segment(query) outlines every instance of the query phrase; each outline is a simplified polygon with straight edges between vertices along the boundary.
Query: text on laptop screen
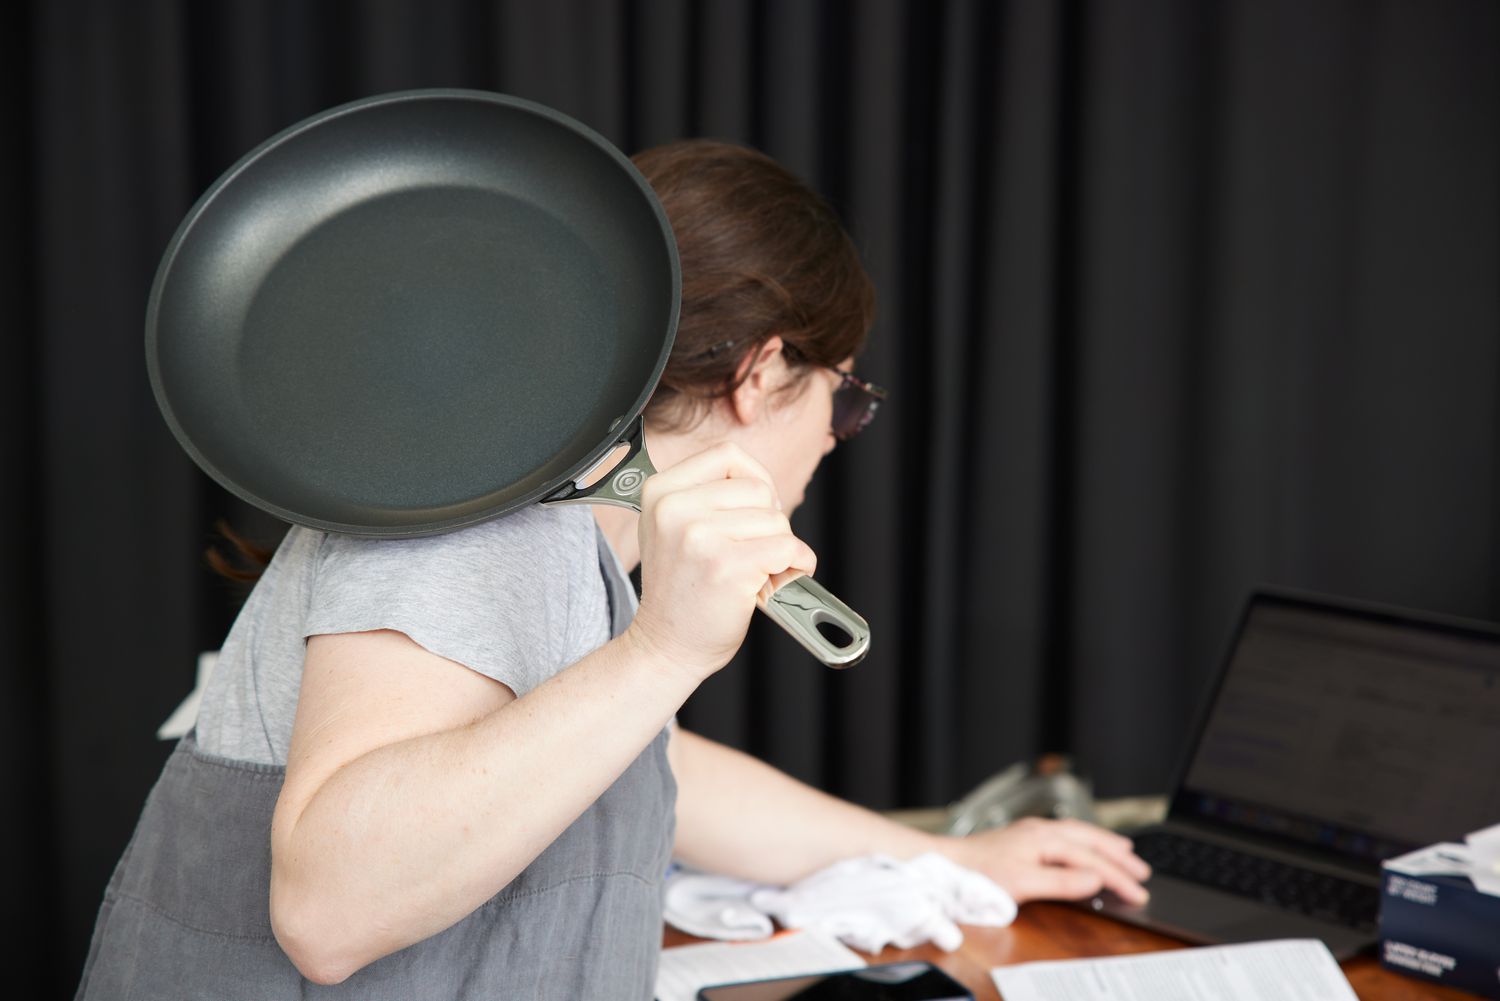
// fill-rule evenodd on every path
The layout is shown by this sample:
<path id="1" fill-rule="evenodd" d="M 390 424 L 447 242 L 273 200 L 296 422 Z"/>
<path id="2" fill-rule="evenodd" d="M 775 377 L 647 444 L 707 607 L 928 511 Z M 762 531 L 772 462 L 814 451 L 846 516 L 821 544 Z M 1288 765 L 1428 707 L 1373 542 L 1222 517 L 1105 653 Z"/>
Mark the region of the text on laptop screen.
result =
<path id="1" fill-rule="evenodd" d="M 1188 812 L 1370 859 L 1378 859 L 1500 822 L 1500 636 L 1258 599 L 1250 611 L 1177 799 Z"/>

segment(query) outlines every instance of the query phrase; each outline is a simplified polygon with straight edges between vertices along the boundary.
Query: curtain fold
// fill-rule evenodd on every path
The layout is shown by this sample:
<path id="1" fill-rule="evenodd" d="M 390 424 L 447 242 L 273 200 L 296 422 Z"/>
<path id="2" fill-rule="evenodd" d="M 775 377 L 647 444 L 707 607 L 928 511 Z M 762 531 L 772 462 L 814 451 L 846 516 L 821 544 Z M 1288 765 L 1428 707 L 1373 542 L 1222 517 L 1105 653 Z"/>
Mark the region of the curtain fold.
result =
<path id="1" fill-rule="evenodd" d="M 825 194 L 845 218 L 878 286 L 878 321 L 858 371 L 893 391 L 872 428 L 826 460 L 795 523 L 821 555 L 819 577 L 872 622 L 874 650 L 854 671 L 827 672 L 759 620 L 742 654 L 683 708 L 683 722 L 873 808 L 946 804 L 998 769 L 1049 750 L 1069 753 L 1102 795 L 1161 791 L 1247 589 L 1268 582 L 1483 618 L 1500 618 L 1500 393 L 1500 87 L 1497 7 L 1469 2 L 974 0 L 652 0 L 137 3 L 126 6 L 59 0 L 6 9 L 6 295 L 12 363 L 4 368 L 4 585 L 6 799 L 19 810 L 6 844 L 26 865 L 5 917 L 63 996 L 72 991 L 104 883 L 166 753 L 153 730 L 192 686 L 196 653 L 220 643 L 241 598 L 202 564 L 216 517 L 271 543 L 285 527 L 230 498 L 191 465 L 156 412 L 142 361 L 143 311 L 157 260 L 192 201 L 239 157 L 280 129 L 333 104 L 384 91 L 433 86 L 500 89 L 574 115 L 628 152 L 680 137 L 711 136 L 763 147 Z"/>

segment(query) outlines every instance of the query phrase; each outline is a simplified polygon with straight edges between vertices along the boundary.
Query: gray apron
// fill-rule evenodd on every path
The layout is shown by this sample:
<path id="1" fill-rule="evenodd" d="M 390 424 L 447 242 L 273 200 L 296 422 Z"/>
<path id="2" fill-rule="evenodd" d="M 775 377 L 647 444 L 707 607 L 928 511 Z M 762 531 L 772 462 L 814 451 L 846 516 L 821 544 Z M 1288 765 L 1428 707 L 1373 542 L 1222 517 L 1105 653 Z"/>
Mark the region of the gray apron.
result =
<path id="1" fill-rule="evenodd" d="M 106 889 L 77 998 L 105 1000 L 357 998 L 363 1001 L 463 998 L 512 999 L 651 999 L 662 934 L 662 892 L 671 850 L 676 787 L 666 757 L 667 730 L 662 732 L 594 804 L 503 890 L 453 927 L 362 968 L 340 985 L 319 986 L 303 979 L 273 938 L 268 909 L 271 817 L 284 779 L 284 767 L 228 759 L 200 751 L 191 732 L 177 745 L 148 799 L 134 834 Z M 601 537 L 600 563 L 610 599 L 613 633 L 618 636 L 633 615 L 633 595 Z"/>

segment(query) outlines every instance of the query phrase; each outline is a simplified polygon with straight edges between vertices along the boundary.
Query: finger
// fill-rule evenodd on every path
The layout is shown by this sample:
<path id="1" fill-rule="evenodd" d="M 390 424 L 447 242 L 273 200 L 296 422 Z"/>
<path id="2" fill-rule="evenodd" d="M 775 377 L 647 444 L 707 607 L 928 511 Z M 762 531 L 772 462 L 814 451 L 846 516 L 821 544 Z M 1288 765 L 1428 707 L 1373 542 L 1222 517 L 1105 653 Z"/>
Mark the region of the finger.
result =
<path id="1" fill-rule="evenodd" d="M 781 512 L 764 508 L 735 508 L 716 511 L 709 515 L 705 522 L 728 538 L 740 541 L 783 535 L 793 536 L 789 520 Z"/>
<path id="2" fill-rule="evenodd" d="M 791 532 L 789 521 L 777 511 L 760 508 L 740 508 L 720 511 L 700 512 L 681 527 L 682 552 L 696 558 L 720 562 L 730 576 L 746 575 L 760 586 L 759 550 L 736 549 L 743 543 L 761 540 L 785 539 L 795 543 L 799 541 Z M 802 555 L 795 546 L 789 551 L 795 555 Z"/>
<path id="3" fill-rule="evenodd" d="M 748 596 L 762 595 L 768 581 L 784 573 L 790 573 L 795 576 L 812 573 L 816 566 L 816 555 L 807 544 L 793 535 L 783 533 L 743 539 L 729 538 L 703 521 L 688 526 L 684 533 L 685 551 L 707 562 L 714 579 L 722 583 L 743 587 Z"/>
<path id="4" fill-rule="evenodd" d="M 816 569 L 815 565 L 805 570 L 792 566 L 780 572 L 770 575 L 767 581 L 762 587 L 760 595 L 760 603 L 763 604 L 771 599 L 780 588 L 804 576 L 812 576 Z"/>
<path id="5" fill-rule="evenodd" d="M 1094 871 L 1053 866 L 1040 865 L 1028 867 L 1003 882 L 1005 887 L 1019 903 L 1035 900 L 1076 900 L 1093 896 L 1100 892 L 1104 884 L 1099 874 Z"/>
<path id="6" fill-rule="evenodd" d="M 779 535 L 736 542 L 729 556 L 737 572 L 742 571 L 748 576 L 757 577 L 757 590 L 763 586 L 765 580 L 793 568 L 811 576 L 816 567 L 816 555 L 806 543 L 792 535 Z"/>
<path id="7" fill-rule="evenodd" d="M 1063 839 L 1044 846 L 1041 857 L 1043 862 L 1095 872 L 1102 881 L 1104 887 L 1111 890 L 1129 903 L 1142 904 L 1150 895 L 1130 874 L 1112 860 L 1088 847 Z"/>
<path id="8" fill-rule="evenodd" d="M 1055 828 L 1065 839 L 1088 847 L 1113 861 L 1139 882 L 1150 878 L 1151 867 L 1132 850 L 1132 843 L 1130 839 L 1096 825 L 1072 819 L 1057 822 Z"/>
<path id="9" fill-rule="evenodd" d="M 657 508 L 671 510 L 676 505 L 685 510 L 712 509 L 758 508 L 776 512 L 776 495 L 774 489 L 763 481 L 751 478 L 716 479 L 705 483 L 683 485 L 662 493 L 657 502 Z"/>
<path id="10" fill-rule="evenodd" d="M 686 486 L 707 483 L 717 480 L 744 478 L 760 480 L 775 489 L 774 479 L 764 467 L 741 448 L 731 443 L 723 443 L 688 457 L 648 479 L 648 483 L 656 482 L 658 491 L 676 490 Z"/>
<path id="11" fill-rule="evenodd" d="M 1060 839 L 1043 846 L 1041 857 L 1044 862 L 1094 870 L 1099 873 L 1106 886 L 1125 899 L 1135 902 L 1143 902 L 1147 894 L 1132 874 L 1110 857 L 1088 845 Z"/>
<path id="12" fill-rule="evenodd" d="M 1095 844 L 1109 844 L 1129 849 L 1133 843 L 1128 837 L 1093 823 L 1073 818 L 1066 818 L 1052 822 L 1055 829 L 1073 839 Z"/>
<path id="13" fill-rule="evenodd" d="M 1128 848 L 1122 848 L 1112 843 L 1099 846 L 1095 849 L 1116 863 L 1138 881 L 1145 882 L 1152 874 L 1151 865 Z"/>

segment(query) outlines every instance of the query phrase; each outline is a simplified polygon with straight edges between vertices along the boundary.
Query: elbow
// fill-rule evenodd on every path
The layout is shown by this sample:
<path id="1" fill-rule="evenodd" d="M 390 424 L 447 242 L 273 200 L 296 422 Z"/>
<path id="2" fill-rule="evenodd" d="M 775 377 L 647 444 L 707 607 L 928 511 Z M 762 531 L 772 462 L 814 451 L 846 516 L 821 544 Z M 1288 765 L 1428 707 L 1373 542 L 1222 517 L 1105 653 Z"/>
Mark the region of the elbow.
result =
<path id="1" fill-rule="evenodd" d="M 341 942 L 337 925 L 302 902 L 298 902 L 295 895 L 277 887 L 274 878 L 270 902 L 270 915 L 272 931 L 280 947 L 301 975 L 314 984 L 329 986 L 342 983 L 364 964 L 354 960 L 346 942 Z"/>

